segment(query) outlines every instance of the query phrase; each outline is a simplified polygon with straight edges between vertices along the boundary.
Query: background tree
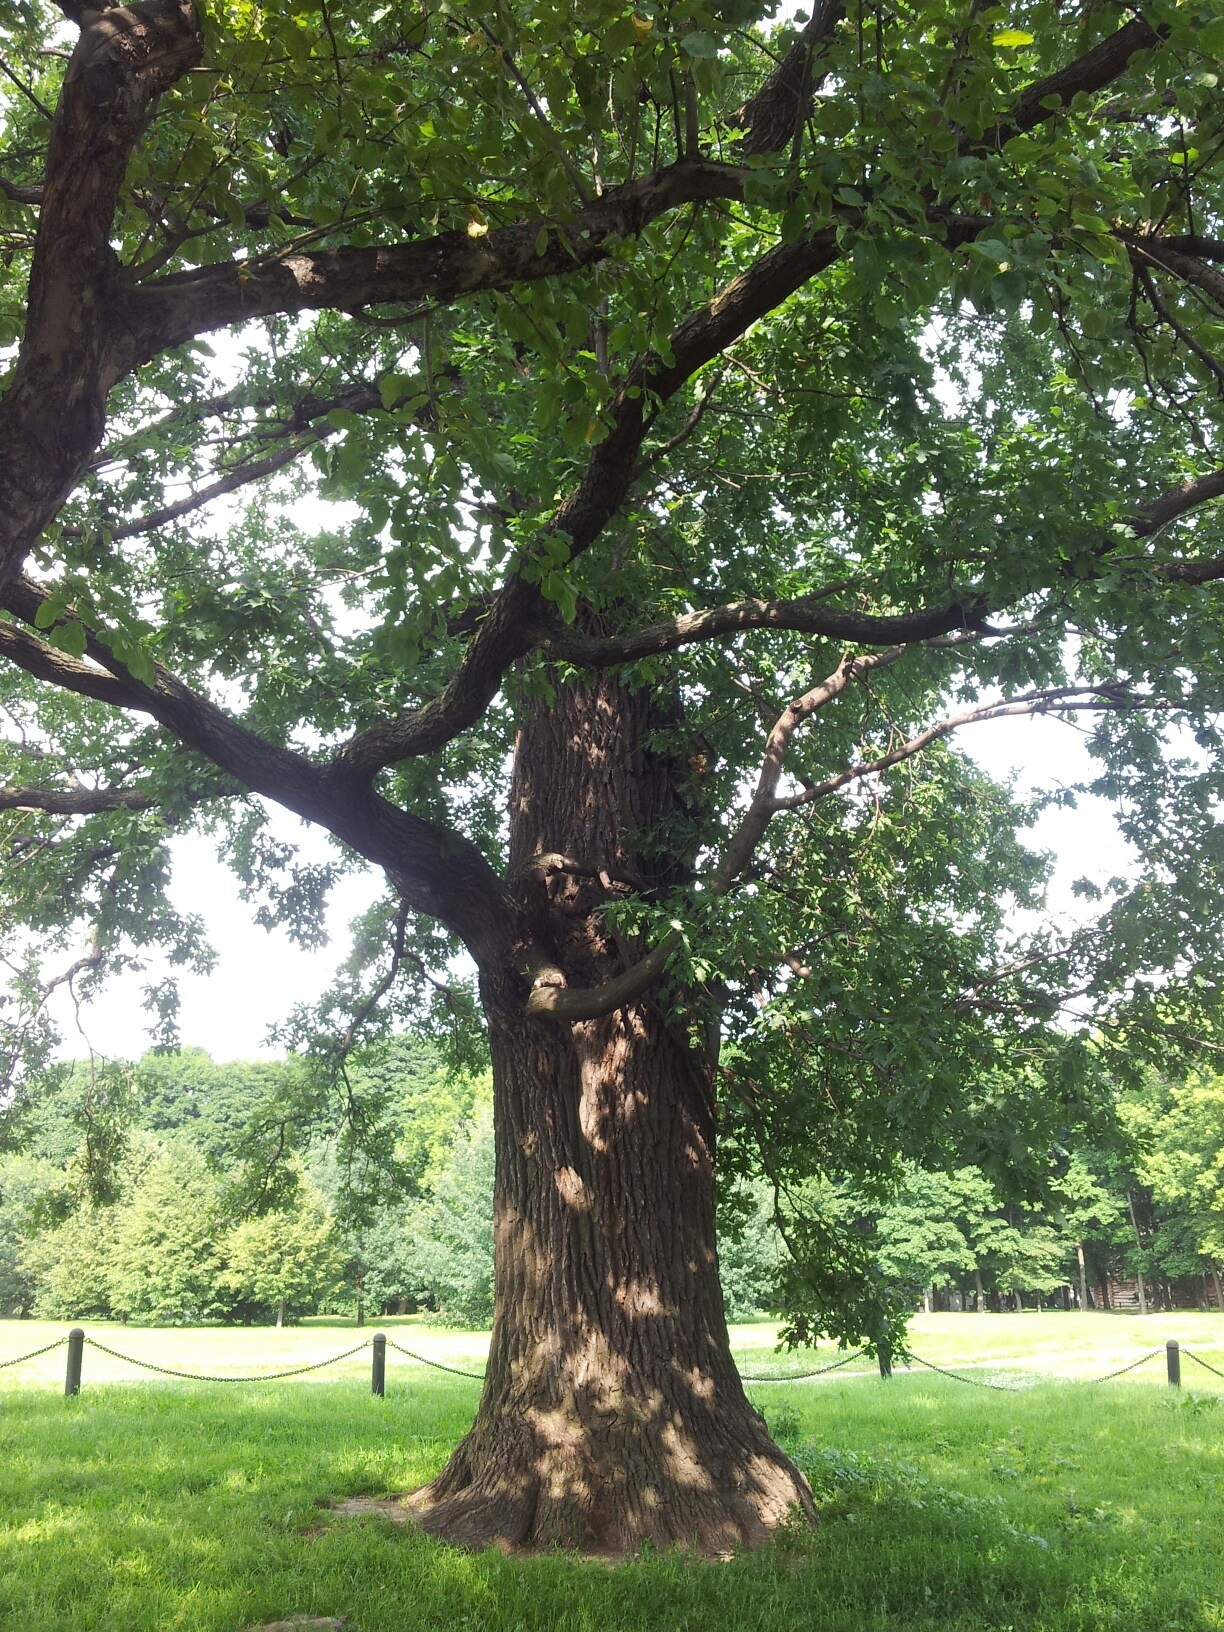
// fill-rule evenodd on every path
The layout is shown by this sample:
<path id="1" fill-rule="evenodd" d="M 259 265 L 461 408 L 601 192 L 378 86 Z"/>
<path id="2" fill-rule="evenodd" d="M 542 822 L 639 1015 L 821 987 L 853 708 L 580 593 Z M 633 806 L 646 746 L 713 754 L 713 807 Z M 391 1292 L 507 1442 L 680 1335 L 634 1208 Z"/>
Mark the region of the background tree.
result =
<path id="1" fill-rule="evenodd" d="M 494 1136 L 492 1103 L 486 1100 L 475 1112 L 428 1181 L 426 1197 L 407 1207 L 400 1223 L 404 1233 L 401 1249 L 411 1289 L 418 1298 L 427 1298 L 439 1312 L 457 1324 L 479 1326 L 487 1324 L 493 1312 L 494 1257 L 490 1221 L 493 1215 L 494 1181 Z"/>
<path id="2" fill-rule="evenodd" d="M 170 837 L 196 823 L 217 833 L 261 918 L 316 941 L 334 871 L 361 858 L 387 879 L 335 994 L 296 1030 L 333 1079 L 358 1033 L 415 1007 L 460 1039 L 476 1005 L 452 961 L 462 947 L 475 965 L 495 1082 L 497 1300 L 487 1385 L 473 1430 L 417 1505 L 424 1525 L 458 1538 L 601 1547 L 680 1541 L 717 1550 L 757 1540 L 809 1492 L 745 1398 L 729 1354 L 715 1248 L 715 1124 L 737 1169 L 764 1168 L 794 1261 L 786 1279 L 794 1335 L 890 1333 L 899 1308 L 873 1267 L 869 1229 L 802 1215 L 803 1195 L 852 1178 L 869 1204 L 888 1193 L 900 1148 L 923 1165 L 982 1164 L 1005 1203 L 1041 1172 L 1089 1073 L 1195 1047 L 1221 988 L 1218 800 L 1220 395 L 1218 0 L 1152 0 L 1136 15 L 1028 0 L 1011 13 L 923 0 L 890 11 L 826 2 L 767 42 L 752 4 L 516 7 L 469 19 L 448 8 L 215 9 L 206 27 L 187 0 L 23 9 L 7 79 L 3 338 L 18 346 L 0 410 L 0 648 L 6 665 L 3 904 L 15 984 L 5 1015 L 12 1079 L 47 1040 L 48 995 L 86 992 L 145 946 L 207 968 L 202 934 L 165 901 Z M 1013 933 L 1012 908 L 1040 905 L 1041 866 L 1016 836 L 1030 813 L 971 769 L 947 740 L 975 723 L 1037 713 L 1084 721 L 1137 863 L 1082 934 Z M 276 805 L 333 836 L 335 861 L 306 861 L 268 820 Z M 154 982 L 154 1017 L 173 1027 L 173 985 Z M 1066 1027 L 1091 1015 L 1103 1047 Z"/>
<path id="3" fill-rule="evenodd" d="M 226 1237 L 222 1248 L 226 1264 L 219 1281 L 239 1299 L 273 1313 L 278 1328 L 289 1318 L 315 1306 L 336 1288 L 344 1263 L 334 1219 L 321 1192 L 302 1175 L 291 1205 L 242 1221 Z"/>
<path id="4" fill-rule="evenodd" d="M 34 1287 L 33 1314 L 47 1319 L 110 1318 L 116 1311 L 112 1273 L 118 1218 L 112 1209 L 89 1201 L 55 1225 L 27 1240 L 18 1266 Z"/>
<path id="5" fill-rule="evenodd" d="M 958 1216 L 964 1212 L 964 1185 L 956 1183 L 958 1175 L 932 1174 L 909 1166 L 895 1198 L 879 1217 L 880 1265 L 885 1274 L 909 1290 L 915 1300 L 934 1284 L 960 1280 L 963 1273 L 979 1267 Z M 971 1179 L 980 1181 L 974 1172 Z"/>
<path id="6" fill-rule="evenodd" d="M 37 1289 L 37 1277 L 27 1255 L 30 1244 L 37 1234 L 44 1202 L 58 1189 L 59 1172 L 53 1163 L 27 1155 L 10 1153 L 0 1157 L 0 1314 L 26 1317 L 32 1313 Z"/>
<path id="7" fill-rule="evenodd" d="M 1201 1069 L 1179 1084 L 1154 1075 L 1122 1107 L 1123 1120 L 1136 1148 L 1135 1164 L 1138 1177 L 1150 1190 L 1152 1201 L 1161 1210 L 1164 1240 L 1157 1251 L 1163 1269 L 1210 1275 L 1219 1307 L 1224 1308 L 1221 1268 L 1224 1258 L 1224 1085 L 1217 1074 Z M 1170 1265 L 1174 1242 L 1179 1249 L 1177 1266 Z"/>
<path id="8" fill-rule="evenodd" d="M 773 1197 L 766 1182 L 759 1180 L 736 1184 L 720 1196 L 718 1248 L 719 1270 L 727 1316 L 731 1320 L 744 1320 L 777 1311 L 781 1305 L 781 1271 L 786 1251 L 773 1218 Z"/>
<path id="9" fill-rule="evenodd" d="M 1106 1239 L 1119 1228 L 1125 1212 L 1124 1198 L 1110 1183 L 1099 1153 L 1089 1148 L 1071 1153 L 1065 1173 L 1058 1181 L 1059 1216 L 1064 1230 L 1071 1238 L 1075 1255 L 1073 1276 L 1076 1287 L 1078 1307 L 1083 1311 L 1091 1307 L 1090 1280 L 1090 1243 Z"/>
<path id="10" fill-rule="evenodd" d="M 110 1307 L 115 1313 L 164 1324 L 195 1325 L 224 1311 L 225 1302 L 219 1291 L 226 1263 L 223 1243 L 227 1230 L 219 1181 L 199 1154 L 180 1138 L 167 1141 L 154 1157 L 135 1190 L 129 1206 L 120 1213 L 104 1257 Z"/>

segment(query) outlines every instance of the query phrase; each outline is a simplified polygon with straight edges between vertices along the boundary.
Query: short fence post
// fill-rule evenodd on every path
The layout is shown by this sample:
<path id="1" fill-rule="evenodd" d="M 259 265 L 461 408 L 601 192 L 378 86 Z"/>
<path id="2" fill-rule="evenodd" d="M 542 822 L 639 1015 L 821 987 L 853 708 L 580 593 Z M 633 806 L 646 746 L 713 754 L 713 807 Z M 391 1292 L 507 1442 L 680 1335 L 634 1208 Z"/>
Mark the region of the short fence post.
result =
<path id="1" fill-rule="evenodd" d="M 67 1341 L 67 1358 L 65 1388 L 65 1397 L 72 1397 L 79 1394 L 81 1387 L 83 1349 L 85 1334 L 82 1328 L 75 1328 L 70 1331 Z"/>
<path id="2" fill-rule="evenodd" d="M 385 1334 L 378 1332 L 373 1336 L 372 1351 L 372 1394 L 378 1397 L 383 1397 L 385 1393 L 385 1361 L 387 1340 Z"/>
<path id="3" fill-rule="evenodd" d="M 1167 1374 L 1169 1386 L 1179 1387 L 1181 1382 L 1180 1367 L 1180 1352 L 1177 1340 L 1169 1340 L 1166 1345 L 1167 1367 Z"/>
<path id="4" fill-rule="evenodd" d="M 892 1348 L 888 1340 L 883 1340 L 877 1346 L 877 1355 L 879 1371 L 882 1378 L 889 1378 L 892 1374 Z"/>

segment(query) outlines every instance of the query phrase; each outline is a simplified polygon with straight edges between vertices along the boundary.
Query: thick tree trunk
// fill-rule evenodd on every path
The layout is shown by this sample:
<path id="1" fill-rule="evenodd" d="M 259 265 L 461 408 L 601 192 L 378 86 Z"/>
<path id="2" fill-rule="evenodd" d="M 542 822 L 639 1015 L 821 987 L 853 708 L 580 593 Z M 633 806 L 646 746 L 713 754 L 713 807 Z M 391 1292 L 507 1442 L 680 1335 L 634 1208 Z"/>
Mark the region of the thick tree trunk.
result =
<path id="1" fill-rule="evenodd" d="M 557 1546 L 615 1554 L 648 1542 L 718 1552 L 762 1542 L 794 1506 L 813 1512 L 806 1480 L 771 1440 L 763 1420 L 747 1400 L 730 1354 L 716 1254 L 713 1073 L 710 1061 L 668 1021 L 660 992 L 600 1019 L 574 1024 L 524 1018 L 522 981 L 513 969 L 482 975 L 494 1076 L 496 1131 L 495 1241 L 496 1307 L 485 1387 L 476 1420 L 441 1476 L 412 1499 L 424 1528 L 471 1545 Z M 656 723 L 646 699 L 605 682 L 593 690 L 567 689 L 521 733 L 512 800 L 511 877 L 525 879 L 524 910 L 534 936 L 573 986 L 591 986 L 617 972 L 632 953 L 619 949 L 598 914 L 617 874 L 647 888 L 664 881 L 660 860 L 635 853 L 635 837 L 678 808 L 673 766 L 653 756 L 645 739 Z"/>

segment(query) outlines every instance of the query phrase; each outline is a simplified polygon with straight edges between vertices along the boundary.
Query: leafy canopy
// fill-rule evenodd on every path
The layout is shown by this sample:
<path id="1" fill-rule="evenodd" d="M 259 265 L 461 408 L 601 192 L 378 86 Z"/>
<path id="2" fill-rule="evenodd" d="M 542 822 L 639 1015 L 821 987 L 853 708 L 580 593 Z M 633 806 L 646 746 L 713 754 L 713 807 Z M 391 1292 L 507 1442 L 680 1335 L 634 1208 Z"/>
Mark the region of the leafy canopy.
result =
<path id="1" fill-rule="evenodd" d="M 80 993 L 155 947 L 175 965 L 208 968 L 203 927 L 176 912 L 166 892 L 173 836 L 203 827 L 233 862 L 258 918 L 316 944 L 334 877 L 363 862 L 385 871 L 389 893 L 358 927 L 353 960 L 324 1006 L 285 1029 L 335 1076 L 357 1034 L 415 1015 L 461 1039 L 471 1034 L 474 997 L 453 956 L 522 972 L 525 1008 L 615 1001 L 559 988 L 505 859 L 505 766 L 526 711 L 601 672 L 668 701 L 653 747 L 683 769 L 677 816 L 637 838 L 645 858 L 684 857 L 666 889 L 611 882 L 600 913 L 646 988 L 666 963 L 673 1011 L 694 1037 L 724 1034 L 728 1162 L 772 1179 L 780 1218 L 812 1178 L 890 1181 L 896 1154 L 1022 1178 L 1073 1118 L 1095 1069 L 1142 1070 L 1145 1053 L 1192 1052 L 1213 1019 L 1221 972 L 1218 714 L 1224 668 L 1218 600 L 1224 317 L 1220 207 L 1220 0 L 1153 0 L 1128 19 L 1101 5 L 817 4 L 807 21 L 775 28 L 753 3 L 622 4 L 279 8 L 144 1 L 116 35 L 101 11 L 9 5 L 0 340 L 19 347 L 1 407 L 0 904 L 14 986 L 2 1013 L 11 1084 L 50 1041 L 45 1005 L 58 984 Z M 1137 859 L 1133 879 L 1101 884 L 1097 925 L 1070 936 L 1014 929 L 1015 910 L 1041 908 L 1042 868 L 1019 837 L 1035 811 L 986 781 L 950 743 L 957 731 L 1028 713 L 1081 722 Z M 332 861 L 306 861 L 268 813 L 279 805 L 337 838 Z M 173 1036 L 174 985 L 154 981 L 148 998 L 164 1039 Z M 862 1254 L 815 1235 L 801 1259 Z"/>

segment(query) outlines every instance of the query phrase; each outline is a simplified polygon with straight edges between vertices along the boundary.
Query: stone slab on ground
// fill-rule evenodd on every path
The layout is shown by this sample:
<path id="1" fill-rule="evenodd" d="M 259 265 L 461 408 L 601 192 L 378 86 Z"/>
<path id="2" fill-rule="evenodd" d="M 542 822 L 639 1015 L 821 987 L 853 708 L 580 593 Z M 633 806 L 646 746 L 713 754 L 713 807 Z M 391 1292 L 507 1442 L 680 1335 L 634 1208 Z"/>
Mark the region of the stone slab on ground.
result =
<path id="1" fill-rule="evenodd" d="M 347 1632 L 352 1624 L 345 1620 L 329 1617 L 322 1618 L 306 1616 L 298 1616 L 255 1627 L 248 1628 L 246 1632 L 307 1632 L 310 1628 L 317 1632 Z"/>

